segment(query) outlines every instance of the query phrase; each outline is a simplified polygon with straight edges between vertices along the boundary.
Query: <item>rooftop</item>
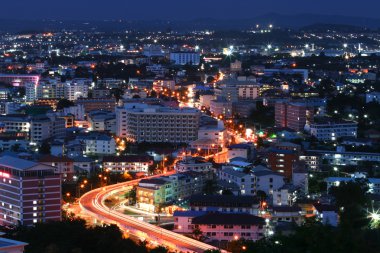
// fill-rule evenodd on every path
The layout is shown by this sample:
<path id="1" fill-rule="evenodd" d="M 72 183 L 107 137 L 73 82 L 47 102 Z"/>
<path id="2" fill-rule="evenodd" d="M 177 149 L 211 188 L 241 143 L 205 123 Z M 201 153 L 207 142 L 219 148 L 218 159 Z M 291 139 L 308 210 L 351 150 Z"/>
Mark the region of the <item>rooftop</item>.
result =
<path id="1" fill-rule="evenodd" d="M 192 223 L 195 224 L 207 224 L 224 225 L 228 224 L 229 225 L 262 225 L 266 224 L 264 218 L 258 217 L 253 215 L 240 213 L 239 214 L 235 213 L 211 213 L 204 215 L 193 218 Z"/>
<path id="2" fill-rule="evenodd" d="M 37 165 L 38 165 L 38 163 L 27 160 L 22 159 L 10 156 L 3 156 L 1 157 L 0 158 L 0 166 L 9 167 L 7 168 L 12 168 L 20 170 L 25 170 L 33 167 Z"/>

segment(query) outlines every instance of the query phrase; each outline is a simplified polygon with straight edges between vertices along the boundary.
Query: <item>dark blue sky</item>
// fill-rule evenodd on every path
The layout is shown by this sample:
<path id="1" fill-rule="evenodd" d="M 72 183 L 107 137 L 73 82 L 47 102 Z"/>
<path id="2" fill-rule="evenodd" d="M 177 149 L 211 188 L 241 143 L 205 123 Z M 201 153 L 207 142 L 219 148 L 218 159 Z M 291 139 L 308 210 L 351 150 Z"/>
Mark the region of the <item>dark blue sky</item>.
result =
<path id="1" fill-rule="evenodd" d="M 234 18 L 247 18 L 273 12 L 284 14 L 311 13 L 380 18 L 379 10 L 380 6 L 380 0 L 363 0 L 359 1 L 355 0 L 132 0 L 33 0 L 0 0 L 1 18 L 32 19 L 48 18 L 67 19 L 98 19 L 122 18 L 135 20 L 148 19 L 188 19 L 209 17 L 225 19 Z"/>

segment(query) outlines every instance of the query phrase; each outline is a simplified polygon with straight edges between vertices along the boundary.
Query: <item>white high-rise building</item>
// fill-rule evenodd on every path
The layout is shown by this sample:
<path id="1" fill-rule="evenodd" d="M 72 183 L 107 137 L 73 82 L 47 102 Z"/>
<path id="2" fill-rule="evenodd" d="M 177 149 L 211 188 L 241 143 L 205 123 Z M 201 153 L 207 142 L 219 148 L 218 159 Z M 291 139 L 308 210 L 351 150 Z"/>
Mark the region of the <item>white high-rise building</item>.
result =
<path id="1" fill-rule="evenodd" d="M 173 52 L 171 53 L 170 54 L 170 60 L 174 62 L 174 64 L 179 65 L 184 65 L 188 64 L 193 65 L 199 65 L 200 63 L 200 54 L 196 52 Z"/>
<path id="2" fill-rule="evenodd" d="M 25 90 L 26 102 L 34 102 L 32 101 L 36 100 L 36 87 L 35 83 L 30 82 L 25 84 Z"/>
<path id="3" fill-rule="evenodd" d="M 74 80 L 66 83 L 65 86 L 64 90 L 65 92 L 65 98 L 72 101 L 76 101 L 77 99 L 81 97 L 86 98 L 88 97 L 88 93 L 89 85 L 91 85 L 91 81 L 88 79 L 76 79 Z"/>
<path id="4" fill-rule="evenodd" d="M 130 103 L 116 109 L 116 135 L 122 138 L 126 138 L 130 141 L 139 142 L 159 142 L 182 143 L 188 143 L 197 139 L 199 124 L 199 119 L 201 114 L 199 110 L 192 108 L 183 108 L 179 109 L 153 105 Z"/>

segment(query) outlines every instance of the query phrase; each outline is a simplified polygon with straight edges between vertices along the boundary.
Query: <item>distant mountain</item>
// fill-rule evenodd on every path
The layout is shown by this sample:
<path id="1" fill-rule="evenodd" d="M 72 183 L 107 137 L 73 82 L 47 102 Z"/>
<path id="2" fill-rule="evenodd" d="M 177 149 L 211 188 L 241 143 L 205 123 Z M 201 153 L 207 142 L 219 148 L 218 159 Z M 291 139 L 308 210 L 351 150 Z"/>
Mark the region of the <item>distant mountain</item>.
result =
<path id="1" fill-rule="evenodd" d="M 67 29 L 109 31 L 120 31 L 128 29 L 145 30 L 170 30 L 183 31 L 207 29 L 214 30 L 222 30 L 249 29 L 253 28 L 258 24 L 264 25 L 273 24 L 277 27 L 299 29 L 328 29 L 333 23 L 338 28 L 342 29 L 346 26 L 358 27 L 372 29 L 380 29 L 380 19 L 361 17 L 355 17 L 332 15 L 302 14 L 286 15 L 275 13 L 270 13 L 265 15 L 253 17 L 248 19 L 216 19 L 208 18 L 189 20 L 112 20 L 87 21 L 85 20 L 79 21 L 41 20 L 0 20 L 0 31 L 11 32 L 34 31 L 54 31 L 63 29 Z M 349 30 L 349 27 L 344 28 Z"/>

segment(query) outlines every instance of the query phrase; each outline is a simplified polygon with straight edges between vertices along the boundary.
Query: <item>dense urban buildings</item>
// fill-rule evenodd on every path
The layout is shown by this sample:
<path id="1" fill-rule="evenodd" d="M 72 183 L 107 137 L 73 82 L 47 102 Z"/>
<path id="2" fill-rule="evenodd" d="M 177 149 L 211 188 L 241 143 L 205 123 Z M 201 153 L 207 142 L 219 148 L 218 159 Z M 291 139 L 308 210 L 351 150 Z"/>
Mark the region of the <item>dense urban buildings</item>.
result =
<path id="1" fill-rule="evenodd" d="M 380 245 L 375 241 L 380 225 L 380 71 L 379 22 L 374 18 L 369 20 L 331 16 L 319 24 L 307 23 L 315 16 L 275 18 L 276 23 L 270 23 L 268 18 L 221 21 L 209 19 L 175 22 L 170 19 L 139 22 L 111 16 L 103 21 L 85 21 L 88 13 L 99 17 L 107 11 L 91 12 L 98 4 L 86 6 L 82 22 L 61 20 L 58 14 L 64 10 L 53 3 L 55 20 L 45 19 L 42 24 L 24 21 L 20 30 L 18 20 L 0 22 L 0 236 L 0 252 L 5 244 L 16 251 L 34 252 L 67 251 L 154 252 L 160 244 L 159 252 L 260 252 L 265 250 L 283 252 L 380 252 Z M 197 15 L 208 8 L 205 2 L 197 12 L 190 11 L 197 5 L 195 1 L 169 15 Z M 208 15 L 215 15 L 222 6 L 228 6 L 232 19 L 237 3 L 227 5 L 210 3 L 214 8 Z M 92 238 L 103 236 L 99 244 L 80 246 L 76 245 L 91 241 L 80 228 L 92 234 Z M 135 3 L 128 3 L 133 11 L 144 17 L 152 6 L 147 1 L 145 9 L 133 8 Z M 184 6 L 180 3 L 171 7 L 160 5 L 153 15 Z M 115 248 L 103 249 L 101 245 L 108 245 L 109 237 L 115 238 Z M 80 2 L 73 5 L 68 2 L 72 16 L 79 10 Z M 362 4 L 357 9 L 375 10 L 374 4 Z M 76 226 L 58 237 L 57 230 Z M 334 18 L 342 20 L 342 25 L 328 24 Z M 39 5 L 37 0 L 22 15 Z M 142 240 L 148 245 L 138 245 L 131 240 Z M 352 4 L 340 5 L 342 12 Z M 37 242 L 51 239 L 42 246 Z M 22 233 L 39 235 L 31 238 Z M 291 3 L 282 8 L 294 7 Z M 310 7 L 306 4 L 296 8 Z"/>

